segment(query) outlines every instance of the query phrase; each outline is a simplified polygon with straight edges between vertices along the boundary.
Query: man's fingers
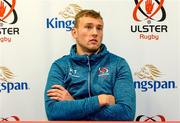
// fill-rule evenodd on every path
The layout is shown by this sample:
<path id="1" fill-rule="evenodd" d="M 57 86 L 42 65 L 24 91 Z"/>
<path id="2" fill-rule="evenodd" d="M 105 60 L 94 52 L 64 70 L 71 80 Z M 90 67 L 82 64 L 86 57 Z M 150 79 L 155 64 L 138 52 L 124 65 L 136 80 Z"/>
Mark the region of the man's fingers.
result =
<path id="1" fill-rule="evenodd" d="M 115 103 L 115 97 L 111 95 L 109 95 L 109 97 L 110 105 L 116 104 Z"/>
<path id="2" fill-rule="evenodd" d="M 50 97 L 50 99 L 57 100 L 59 100 L 59 97 Z"/>
<path id="3" fill-rule="evenodd" d="M 48 92 L 47 95 L 50 96 L 54 96 L 59 97 L 63 94 L 56 92 Z"/>
<path id="4" fill-rule="evenodd" d="M 59 85 L 53 85 L 52 88 L 54 89 L 58 89 L 63 91 L 67 91 L 66 90 L 63 86 Z"/>
<path id="5" fill-rule="evenodd" d="M 46 92 L 48 93 L 57 93 L 62 94 L 64 92 L 58 89 L 51 89 Z"/>
<path id="6" fill-rule="evenodd" d="M 47 97 L 48 95 L 51 99 L 58 100 L 62 100 L 60 101 L 67 100 L 74 100 L 74 99 L 71 95 L 63 86 L 59 85 L 52 85 L 54 86 L 50 86 L 53 88 L 47 91 Z"/>
<path id="7" fill-rule="evenodd" d="M 67 93 L 66 89 L 65 91 L 60 90 L 56 88 L 57 89 L 51 89 L 47 91 L 47 95 L 50 97 L 55 97 L 56 98 L 56 97 L 60 98 L 64 98 L 62 97 Z M 58 99 L 58 100 L 59 100 L 60 99 Z M 57 99 L 56 99 L 56 100 L 57 100 Z"/>
<path id="8" fill-rule="evenodd" d="M 63 101 L 64 100 L 63 96 L 64 95 L 56 92 L 50 92 L 46 95 L 50 97 L 50 99 L 58 100 L 59 101 Z"/>
<path id="9" fill-rule="evenodd" d="M 62 95 L 60 95 L 53 93 L 51 93 L 47 95 L 51 98 L 50 99 L 61 101 L 64 101 L 65 100 Z"/>
<path id="10" fill-rule="evenodd" d="M 51 99 L 59 101 L 62 101 L 62 98 L 58 97 L 50 97 Z"/>

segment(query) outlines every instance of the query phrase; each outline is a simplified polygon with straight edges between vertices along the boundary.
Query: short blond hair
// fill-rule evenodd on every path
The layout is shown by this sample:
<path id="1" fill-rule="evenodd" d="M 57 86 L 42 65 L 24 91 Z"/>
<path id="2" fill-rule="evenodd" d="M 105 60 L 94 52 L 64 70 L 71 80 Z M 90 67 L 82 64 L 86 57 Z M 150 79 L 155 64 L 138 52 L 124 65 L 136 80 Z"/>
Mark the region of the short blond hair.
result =
<path id="1" fill-rule="evenodd" d="M 79 21 L 80 18 L 83 17 L 90 17 L 103 20 L 102 16 L 99 14 L 101 13 L 94 10 L 90 10 L 86 9 L 84 10 L 82 10 L 76 14 L 74 23 L 74 27 L 78 27 Z"/>

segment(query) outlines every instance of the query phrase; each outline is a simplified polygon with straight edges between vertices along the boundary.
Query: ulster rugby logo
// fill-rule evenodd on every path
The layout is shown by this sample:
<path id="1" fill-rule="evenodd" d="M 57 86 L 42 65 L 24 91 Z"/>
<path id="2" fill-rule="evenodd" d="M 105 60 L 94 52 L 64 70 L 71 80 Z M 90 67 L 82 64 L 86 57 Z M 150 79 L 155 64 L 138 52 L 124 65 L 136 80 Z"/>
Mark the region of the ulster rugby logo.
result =
<path id="1" fill-rule="evenodd" d="M 164 0 L 159 0 L 161 1 L 155 0 L 143 0 L 137 1 L 139 0 L 134 0 L 136 5 L 136 7 L 134 9 L 133 13 L 133 17 L 135 21 L 139 21 L 148 20 L 146 19 L 154 20 L 159 22 L 164 21 L 166 17 L 166 13 L 164 8 L 163 6 Z M 161 9 L 161 17 L 159 18 L 154 18 L 155 15 L 159 12 L 160 12 Z M 139 11 L 144 17 L 145 18 L 140 18 L 138 15 Z"/>
<path id="2" fill-rule="evenodd" d="M 20 31 L 18 27 L 14 27 L 15 23 L 17 23 L 18 17 L 15 9 L 16 1 L 17 0 L 0 0 L 0 43 L 8 43 L 12 42 L 13 36 L 18 35 L 20 34 L 19 30 Z M 10 27 L 8 26 L 11 25 Z"/>
<path id="3" fill-rule="evenodd" d="M 107 67 L 100 67 L 98 70 L 98 76 L 108 76 L 109 75 L 109 71 Z"/>
<path id="4" fill-rule="evenodd" d="M 132 12 L 133 12 L 132 15 L 133 19 L 136 23 L 135 25 L 135 23 L 131 25 L 131 32 L 135 34 L 138 34 L 138 39 L 143 40 L 159 40 L 160 38 L 160 34 L 168 32 L 168 27 L 164 22 L 166 18 L 166 12 L 163 5 L 164 5 L 165 0 L 134 0 L 135 4 L 135 6 Z"/>
<path id="5" fill-rule="evenodd" d="M 157 115 L 152 117 L 144 116 L 146 115 L 141 115 L 137 117 L 136 120 L 136 121 L 145 122 L 158 122 L 156 121 L 161 122 L 165 122 L 166 121 L 164 116 L 162 115 Z"/>
<path id="6" fill-rule="evenodd" d="M 17 15 L 17 14 L 15 10 L 16 0 L 12 0 L 12 2 L 10 3 L 6 0 L 0 0 L 0 21 L 1 21 L 5 23 L 14 24 L 16 23 L 18 18 Z M 12 17 L 9 17 L 13 14 L 14 17 L 13 18 L 14 19 L 10 21 L 8 18 L 10 18 L 8 17 L 12 18 Z"/>
<path id="7" fill-rule="evenodd" d="M 16 116 L 9 116 L 11 117 L 1 118 L 0 119 L 0 123 L 2 120 L 2 122 L 15 121 L 20 121 L 20 118 Z"/>

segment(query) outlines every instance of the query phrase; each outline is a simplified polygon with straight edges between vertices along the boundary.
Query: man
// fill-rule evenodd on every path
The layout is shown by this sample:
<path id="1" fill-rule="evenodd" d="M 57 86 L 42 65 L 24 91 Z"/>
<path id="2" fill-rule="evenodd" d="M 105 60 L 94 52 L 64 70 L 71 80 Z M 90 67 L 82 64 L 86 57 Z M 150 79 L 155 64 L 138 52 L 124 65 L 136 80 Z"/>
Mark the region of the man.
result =
<path id="1" fill-rule="evenodd" d="M 72 37 L 76 40 L 76 44 L 72 46 L 71 50 L 69 55 L 64 56 L 53 63 L 49 72 L 48 78 L 45 91 L 45 106 L 47 115 L 49 120 L 118 120 L 129 121 L 134 119 L 135 111 L 135 92 L 131 72 L 126 60 L 109 52 L 108 53 L 106 46 L 102 44 L 103 32 L 103 20 L 100 14 L 93 10 L 82 10 L 76 15 L 75 20 L 74 28 L 72 30 Z"/>

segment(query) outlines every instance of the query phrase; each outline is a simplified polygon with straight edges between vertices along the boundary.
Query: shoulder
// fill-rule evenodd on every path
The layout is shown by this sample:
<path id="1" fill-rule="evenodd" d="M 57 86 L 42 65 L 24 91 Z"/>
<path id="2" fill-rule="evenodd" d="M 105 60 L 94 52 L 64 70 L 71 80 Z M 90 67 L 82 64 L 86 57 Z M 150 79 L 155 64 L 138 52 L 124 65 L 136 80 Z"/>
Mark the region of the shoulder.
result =
<path id="1" fill-rule="evenodd" d="M 126 62 L 126 59 L 118 55 L 111 53 L 109 53 L 109 55 L 110 59 L 111 59 L 116 62 Z"/>
<path id="2" fill-rule="evenodd" d="M 69 65 L 66 63 L 69 63 L 69 59 L 70 59 L 69 55 L 65 55 L 57 59 L 52 63 L 52 67 L 55 67 L 62 68 L 62 69 L 67 67 Z"/>
<path id="3" fill-rule="evenodd" d="M 111 53 L 109 53 L 109 57 L 110 61 L 109 61 L 114 67 L 115 65 L 117 69 L 123 69 L 121 68 L 129 69 L 130 69 L 130 68 L 129 64 L 125 58 L 115 54 Z"/>
<path id="4" fill-rule="evenodd" d="M 55 60 L 54 63 L 61 64 L 66 62 L 69 61 L 70 56 L 69 55 L 65 55 Z"/>

